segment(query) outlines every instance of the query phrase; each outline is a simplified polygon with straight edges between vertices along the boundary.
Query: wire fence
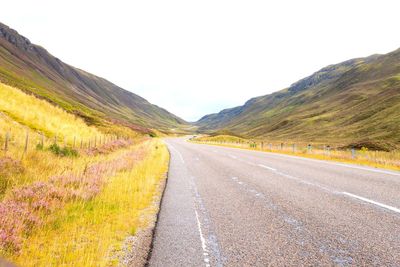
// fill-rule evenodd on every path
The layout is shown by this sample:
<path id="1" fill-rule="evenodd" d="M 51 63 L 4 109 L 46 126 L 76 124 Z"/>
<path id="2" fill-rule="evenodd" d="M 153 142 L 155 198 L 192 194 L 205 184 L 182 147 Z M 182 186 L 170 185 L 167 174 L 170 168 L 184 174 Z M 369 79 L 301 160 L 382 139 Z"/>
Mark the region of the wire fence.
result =
<path id="1" fill-rule="evenodd" d="M 12 150 L 20 151 L 24 154 L 31 150 L 36 149 L 42 149 L 48 147 L 52 145 L 56 145 L 60 147 L 69 148 L 78 150 L 95 148 L 103 145 L 109 142 L 115 141 L 121 139 L 127 139 L 129 138 L 116 135 L 107 135 L 109 134 L 95 136 L 88 138 L 81 138 L 76 136 L 68 137 L 60 135 L 57 135 L 50 137 L 47 136 L 42 133 L 34 133 L 27 131 L 25 135 L 17 134 L 12 135 L 11 132 L 7 132 L 0 137 L 0 145 L 1 149 L 6 153 Z"/>

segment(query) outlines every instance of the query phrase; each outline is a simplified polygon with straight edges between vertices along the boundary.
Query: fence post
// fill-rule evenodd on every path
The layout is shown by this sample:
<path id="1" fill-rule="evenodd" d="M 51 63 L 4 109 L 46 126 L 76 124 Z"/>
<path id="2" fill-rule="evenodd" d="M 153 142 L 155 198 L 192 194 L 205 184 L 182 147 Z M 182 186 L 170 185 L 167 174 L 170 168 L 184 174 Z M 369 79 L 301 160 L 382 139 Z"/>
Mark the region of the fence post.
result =
<path id="1" fill-rule="evenodd" d="M 81 150 L 83 147 L 83 139 L 81 137 L 80 148 Z"/>
<path id="2" fill-rule="evenodd" d="M 330 152 L 331 148 L 329 144 L 326 148 L 327 150 L 327 155 L 330 156 Z"/>
<path id="3" fill-rule="evenodd" d="M 281 144 L 281 150 L 283 150 L 283 148 L 284 144 L 282 142 Z"/>
<path id="4" fill-rule="evenodd" d="M 272 143 L 269 144 L 269 148 L 272 152 Z"/>
<path id="5" fill-rule="evenodd" d="M 41 147 L 43 150 L 44 146 L 44 135 L 45 134 L 41 133 Z"/>
<path id="6" fill-rule="evenodd" d="M 293 142 L 292 146 L 292 150 L 294 154 L 296 151 L 296 146 Z"/>
<path id="7" fill-rule="evenodd" d="M 352 160 L 353 159 L 357 158 L 356 157 L 356 152 L 353 146 L 351 149 Z"/>
<path id="8" fill-rule="evenodd" d="M 27 153 L 28 147 L 29 137 L 29 133 L 27 130 L 25 142 L 24 153 Z"/>
<path id="9" fill-rule="evenodd" d="M 262 151 L 264 147 L 264 143 L 262 142 L 261 142 L 261 149 Z"/>
<path id="10" fill-rule="evenodd" d="M 96 147 L 97 143 L 97 136 L 95 136 L 94 143 L 94 147 Z"/>
<path id="11" fill-rule="evenodd" d="M 310 144 L 308 144 L 307 149 L 308 149 L 308 153 L 311 153 L 312 151 L 312 145 Z"/>
<path id="12" fill-rule="evenodd" d="M 55 135 L 54 140 L 54 144 L 57 145 L 57 135 Z"/>
<path id="13" fill-rule="evenodd" d="M 4 149 L 6 152 L 8 149 L 9 136 L 9 132 L 6 132 L 5 138 L 5 142 Z"/>
<path id="14" fill-rule="evenodd" d="M 73 145 L 74 150 L 75 149 L 76 143 L 76 136 L 74 136 Z"/>

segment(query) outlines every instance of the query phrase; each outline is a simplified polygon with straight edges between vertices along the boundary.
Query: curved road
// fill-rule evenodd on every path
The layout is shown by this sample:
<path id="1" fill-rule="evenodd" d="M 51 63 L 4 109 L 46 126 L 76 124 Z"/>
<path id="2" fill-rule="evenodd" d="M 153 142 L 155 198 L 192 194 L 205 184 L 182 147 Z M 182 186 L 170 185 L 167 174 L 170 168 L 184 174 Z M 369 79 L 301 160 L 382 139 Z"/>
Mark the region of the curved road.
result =
<path id="1" fill-rule="evenodd" d="M 168 182 L 162 204 L 149 265 L 154 266 L 337 266 L 400 266 L 400 173 L 364 167 L 276 154 L 189 143 L 182 138 L 166 139 L 171 155 L 171 161 Z"/>

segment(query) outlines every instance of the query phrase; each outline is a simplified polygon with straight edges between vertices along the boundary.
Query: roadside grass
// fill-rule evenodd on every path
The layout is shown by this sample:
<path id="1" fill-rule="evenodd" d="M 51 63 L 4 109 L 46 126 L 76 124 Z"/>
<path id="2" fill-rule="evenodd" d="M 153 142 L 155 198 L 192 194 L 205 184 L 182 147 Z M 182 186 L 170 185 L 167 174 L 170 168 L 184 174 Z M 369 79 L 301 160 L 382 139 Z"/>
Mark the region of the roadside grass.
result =
<path id="1" fill-rule="evenodd" d="M 0 169 L 0 200 L 15 188 L 35 182 L 41 181 L 44 182 L 48 181 L 50 177 L 64 174 L 70 172 L 77 174 L 83 173 L 86 167 L 96 163 L 109 161 L 134 148 L 135 147 L 126 142 L 126 146 L 118 146 L 114 149 L 107 150 L 106 153 L 93 153 L 104 147 L 109 147 L 115 143 L 124 141 L 116 140 L 105 144 L 99 148 L 83 149 L 78 149 L 78 156 L 70 157 L 64 156 L 60 156 L 52 152 L 46 147 L 42 150 L 38 150 L 34 148 L 29 149 L 25 155 L 19 146 L 10 146 L 10 150 L 6 153 L 0 151 L 0 165 L 3 169 Z M 140 139 L 135 139 L 135 143 L 141 143 Z"/>
<path id="2" fill-rule="evenodd" d="M 321 145 L 313 145 L 311 150 L 308 150 L 307 145 L 301 144 L 296 144 L 293 151 L 293 144 L 285 144 L 281 150 L 280 143 L 272 143 L 271 147 L 269 142 L 263 142 L 263 148 L 260 141 L 256 141 L 243 139 L 237 142 L 236 141 L 232 142 L 230 139 L 213 137 L 202 136 L 189 141 L 196 143 L 200 143 L 219 146 L 231 147 L 249 150 L 264 152 L 276 153 L 302 157 L 323 160 L 327 160 L 345 163 L 363 165 L 372 167 L 400 171 L 400 151 L 392 151 L 388 152 L 384 151 L 374 151 L 363 148 L 360 150 L 354 150 L 354 156 L 350 150 L 346 150 L 321 148 Z"/>
<path id="3" fill-rule="evenodd" d="M 102 134 L 94 127 L 88 126 L 81 118 L 69 113 L 62 109 L 53 105 L 46 101 L 27 94 L 16 88 L 0 83 L 0 112 L 6 115 L 14 121 L 29 128 L 31 130 L 39 131 L 49 137 L 52 137 L 56 135 L 63 138 L 70 138 L 69 142 L 72 142 L 71 138 L 75 137 L 79 139 L 88 139 Z M 2 125 L 2 135 L 9 130 Z M 18 135 L 15 131 L 13 136 Z M 10 127 L 16 131 L 15 127 Z M 23 132 L 21 136 L 26 136 Z M 20 131 L 18 134 L 21 135 Z"/>
<path id="4" fill-rule="evenodd" d="M 15 255 L 10 259 L 21 266 L 107 266 L 119 264 L 117 255 L 121 252 L 124 239 L 129 236 L 134 235 L 137 229 L 143 227 L 147 222 L 142 220 L 143 212 L 157 212 L 145 209 L 151 206 L 154 196 L 161 193 L 157 189 L 160 182 L 164 179 L 168 167 L 169 155 L 165 145 L 159 139 L 146 142 L 145 148 L 148 152 L 146 157 L 132 168 L 118 173 L 109 179 L 104 188 L 96 197 L 87 201 L 79 200 L 71 202 L 63 209 L 48 217 L 46 223 L 25 240 L 20 253 Z"/>
<path id="5" fill-rule="evenodd" d="M 86 124 L 85 120 L 50 103 L 23 92 L 16 88 L 0 83 L 0 175 L 0 258 L 6 258 L 21 266 L 52 266 L 56 265 L 75 266 L 109 265 L 115 263 L 124 238 L 135 234 L 136 230 L 147 223 L 142 214 L 157 211 L 149 208 L 157 191 L 158 186 L 168 168 L 169 155 L 165 146 L 160 140 L 149 138 L 127 126 L 105 121 L 95 127 Z"/>

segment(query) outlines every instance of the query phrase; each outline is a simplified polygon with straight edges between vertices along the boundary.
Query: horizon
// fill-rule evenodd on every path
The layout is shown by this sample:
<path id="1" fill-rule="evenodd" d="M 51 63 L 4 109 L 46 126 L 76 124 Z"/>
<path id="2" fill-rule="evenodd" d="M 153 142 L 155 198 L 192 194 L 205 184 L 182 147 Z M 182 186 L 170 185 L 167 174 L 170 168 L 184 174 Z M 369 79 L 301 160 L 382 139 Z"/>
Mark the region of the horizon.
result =
<path id="1" fill-rule="evenodd" d="M 255 2 L 246 6 L 243 1 L 228 2 L 224 1 L 199 3 L 176 1 L 170 4 L 159 2 L 156 7 L 148 3 L 121 3 L 116 7 L 105 2 L 96 2 L 96 12 L 89 13 L 93 9 L 90 3 L 79 4 L 80 9 L 75 9 L 78 2 L 56 3 L 47 0 L 38 2 L 20 1 L 4 4 L 4 9 L 20 11 L 7 13 L 1 21 L 34 43 L 43 47 L 66 63 L 104 78 L 127 90 L 140 96 L 189 122 L 196 121 L 206 115 L 244 104 L 249 99 L 278 91 L 326 66 L 350 59 L 391 52 L 399 48 L 400 38 L 392 33 L 396 30 L 395 13 L 399 4 L 394 1 L 387 1 L 378 5 L 371 2 L 362 2 L 362 6 L 344 1 L 334 2 L 329 10 L 317 1 L 307 1 L 307 5 L 289 1 L 270 4 Z M 281 19 L 285 14 L 291 17 L 286 23 Z M 291 39 L 302 40 L 293 45 Z M 294 7 L 288 10 L 286 6 L 290 3 Z M 74 13 L 74 20 L 66 19 Z M 62 9 L 66 11 L 60 14 L 56 11 Z M 306 9 L 313 5 L 312 12 Z M 322 21 L 315 26 L 315 20 Z M 277 27 L 271 23 L 280 22 Z M 104 21 L 106 15 L 112 16 Z M 65 38 L 72 35 L 76 38 Z M 17 8 L 24 5 L 24 9 Z"/>

